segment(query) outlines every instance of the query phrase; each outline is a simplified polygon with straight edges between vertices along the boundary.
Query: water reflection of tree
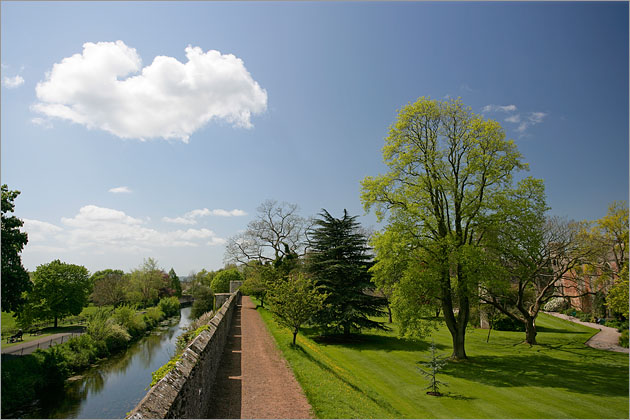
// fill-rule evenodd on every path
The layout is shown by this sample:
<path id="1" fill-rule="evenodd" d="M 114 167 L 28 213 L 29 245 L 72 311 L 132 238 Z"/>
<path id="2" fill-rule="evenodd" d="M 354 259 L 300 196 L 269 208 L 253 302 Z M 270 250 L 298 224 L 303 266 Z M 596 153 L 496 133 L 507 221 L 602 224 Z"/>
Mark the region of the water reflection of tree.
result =
<path id="1" fill-rule="evenodd" d="M 179 324 L 183 322 L 187 323 L 190 308 L 184 308 L 182 312 L 182 317 L 173 319 L 166 328 L 156 330 L 133 344 L 123 353 L 112 356 L 96 367 L 83 373 L 83 378 L 70 383 L 63 389 L 50 390 L 41 396 L 39 405 L 29 413 L 24 414 L 24 418 L 75 418 L 79 415 L 86 400 L 89 396 L 99 394 L 106 385 L 108 378 L 113 375 L 124 376 L 130 367 L 139 362 L 144 370 L 152 370 L 151 365 L 155 357 L 161 357 L 165 351 L 172 354 L 174 347 L 174 340 L 183 328 Z M 120 405 L 126 403 L 123 401 L 112 401 L 108 403 Z M 166 343 L 171 342 L 171 347 Z"/>

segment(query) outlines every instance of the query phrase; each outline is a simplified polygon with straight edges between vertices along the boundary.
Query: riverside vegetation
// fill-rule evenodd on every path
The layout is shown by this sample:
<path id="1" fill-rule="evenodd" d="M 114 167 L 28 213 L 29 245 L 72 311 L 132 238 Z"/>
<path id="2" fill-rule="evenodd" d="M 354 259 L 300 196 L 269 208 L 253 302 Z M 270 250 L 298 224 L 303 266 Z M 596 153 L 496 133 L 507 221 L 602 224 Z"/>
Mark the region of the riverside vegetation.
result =
<path id="1" fill-rule="evenodd" d="M 99 308 L 89 318 L 85 334 L 71 339 L 62 344 L 51 347 L 45 350 L 39 349 L 32 354 L 19 357 L 10 357 L 2 356 L 2 410 L 3 416 L 27 406 L 45 393 L 63 388 L 66 379 L 81 372 L 97 361 L 124 350 L 133 342 L 146 334 L 146 332 L 154 328 L 165 318 L 177 315 L 179 311 L 179 301 L 177 297 L 162 298 L 157 305 L 140 311 L 130 305 L 123 305 L 115 309 Z"/>

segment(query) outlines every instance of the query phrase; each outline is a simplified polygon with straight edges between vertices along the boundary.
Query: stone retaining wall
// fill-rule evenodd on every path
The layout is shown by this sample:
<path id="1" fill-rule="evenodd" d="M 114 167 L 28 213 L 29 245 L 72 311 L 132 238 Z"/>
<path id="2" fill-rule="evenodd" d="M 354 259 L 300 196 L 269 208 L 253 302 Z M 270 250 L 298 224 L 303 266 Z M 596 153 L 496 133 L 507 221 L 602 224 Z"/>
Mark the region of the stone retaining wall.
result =
<path id="1" fill-rule="evenodd" d="M 236 292 L 227 301 L 210 321 L 208 330 L 202 331 L 184 351 L 175 368 L 156 384 L 130 413 L 127 418 L 141 419 L 150 418 L 204 418 L 209 410 L 208 406 L 215 377 L 236 307 L 240 300 L 240 292 Z"/>

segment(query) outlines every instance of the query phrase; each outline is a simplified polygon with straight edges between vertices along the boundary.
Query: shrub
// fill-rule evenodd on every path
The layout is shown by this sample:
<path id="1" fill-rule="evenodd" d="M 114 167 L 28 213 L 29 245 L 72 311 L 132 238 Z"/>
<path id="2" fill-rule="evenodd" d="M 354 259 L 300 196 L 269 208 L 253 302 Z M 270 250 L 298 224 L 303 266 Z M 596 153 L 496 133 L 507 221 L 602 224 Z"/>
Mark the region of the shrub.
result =
<path id="1" fill-rule="evenodd" d="M 550 300 L 545 304 L 543 309 L 548 312 L 561 312 L 567 309 L 567 304 L 566 299 L 559 297 L 558 298 L 554 298 Z"/>
<path id="2" fill-rule="evenodd" d="M 629 331 L 630 330 L 626 329 L 624 331 L 623 330 L 619 339 L 619 346 L 625 347 L 628 348 L 629 346 Z"/>
<path id="3" fill-rule="evenodd" d="M 151 328 L 155 327 L 164 317 L 164 312 L 158 307 L 149 307 L 146 311 L 144 315 L 144 320 L 147 326 Z"/>
<path id="4" fill-rule="evenodd" d="M 145 323 L 141 314 L 137 314 L 135 308 L 127 305 L 123 305 L 115 310 L 113 315 L 113 319 L 119 324 L 123 326 L 129 333 L 132 337 L 136 337 L 142 334 L 147 328 Z"/>
<path id="5" fill-rule="evenodd" d="M 167 298 L 163 298 L 159 301 L 158 306 L 164 313 L 166 317 L 176 316 L 179 312 L 180 306 L 179 299 L 174 296 Z"/>
<path id="6" fill-rule="evenodd" d="M 152 374 L 152 381 L 149 387 L 153 387 L 156 384 L 165 376 L 172 370 L 175 368 L 177 362 L 180 359 L 181 355 L 177 355 L 164 365 L 154 372 Z"/>
<path id="7" fill-rule="evenodd" d="M 191 311 L 191 317 L 194 319 L 199 318 L 203 314 L 207 312 L 212 311 L 214 307 L 214 293 L 206 286 L 199 286 L 194 295 L 195 299 Z"/>
<path id="8" fill-rule="evenodd" d="M 131 336 L 125 328 L 125 327 L 115 323 L 111 323 L 110 330 L 105 342 L 108 350 L 111 352 L 117 351 L 126 347 L 131 339 Z"/>
<path id="9" fill-rule="evenodd" d="M 514 320 L 506 315 L 502 314 L 495 317 L 493 328 L 498 331 L 517 331 L 521 332 L 525 331 L 525 327 L 524 323 Z"/>
<path id="10" fill-rule="evenodd" d="M 62 354 L 67 362 L 67 365 L 70 371 L 77 372 L 87 367 L 96 360 L 99 355 L 103 355 L 103 348 L 106 352 L 106 347 L 105 342 L 101 342 L 100 347 L 89 334 L 84 334 L 80 336 L 72 338 L 66 343 L 56 346 Z"/>

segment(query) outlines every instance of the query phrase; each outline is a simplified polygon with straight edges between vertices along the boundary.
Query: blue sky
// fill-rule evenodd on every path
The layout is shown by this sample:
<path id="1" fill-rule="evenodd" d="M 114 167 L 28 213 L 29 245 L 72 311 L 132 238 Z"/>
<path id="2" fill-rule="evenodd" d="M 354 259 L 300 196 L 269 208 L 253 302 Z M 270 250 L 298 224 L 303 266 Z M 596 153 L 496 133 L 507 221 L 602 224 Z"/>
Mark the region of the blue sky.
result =
<path id="1" fill-rule="evenodd" d="M 107 268 L 130 270 L 151 255 L 166 269 L 174 267 L 178 274 L 222 267 L 225 240 L 247 226 L 260 203 L 269 198 L 299 204 L 303 216 L 315 215 L 322 207 L 339 216 L 345 207 L 367 226 L 375 226 L 375 216 L 364 214 L 359 198 L 360 179 L 386 171 L 381 158 L 382 143 L 399 107 L 424 95 L 434 98 L 459 97 L 476 112 L 500 122 L 530 165 L 529 175 L 545 179 L 551 213 L 578 220 L 602 218 L 610 201 L 628 199 L 628 2 L 577 3 L 283 2 L 272 3 L 162 2 L 5 2 L 1 4 L 2 109 L 1 114 L 2 182 L 23 192 L 16 201 L 16 215 L 25 220 L 30 239 L 22 257 L 28 270 L 57 258 L 95 270 Z"/>

